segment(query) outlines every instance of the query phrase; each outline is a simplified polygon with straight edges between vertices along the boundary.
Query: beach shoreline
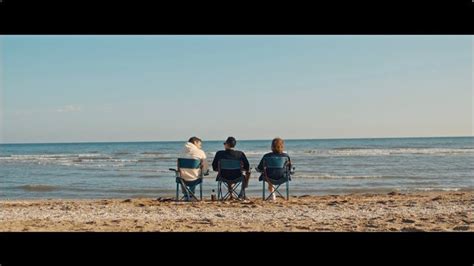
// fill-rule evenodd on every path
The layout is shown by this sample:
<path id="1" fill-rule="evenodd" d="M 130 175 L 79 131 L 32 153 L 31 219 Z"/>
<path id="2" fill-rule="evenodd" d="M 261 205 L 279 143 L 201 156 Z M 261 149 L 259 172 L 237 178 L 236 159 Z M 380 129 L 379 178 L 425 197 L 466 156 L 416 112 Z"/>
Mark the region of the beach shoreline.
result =
<path id="1" fill-rule="evenodd" d="M 98 199 L 34 200 L 0 200 L 0 232 L 7 232 L 138 232 L 291 232 L 295 231 L 312 232 L 329 232 L 333 231 L 358 232 L 407 232 L 426 231 L 431 232 L 448 231 L 461 232 L 474 232 L 474 192 L 449 192 L 432 191 L 428 192 L 405 193 L 393 192 L 382 194 L 357 194 L 314 196 L 312 195 L 292 196 L 289 201 L 279 198 L 277 202 L 262 202 L 261 198 L 251 198 L 247 201 L 215 202 L 205 200 L 201 202 L 175 202 L 170 198 Z"/>

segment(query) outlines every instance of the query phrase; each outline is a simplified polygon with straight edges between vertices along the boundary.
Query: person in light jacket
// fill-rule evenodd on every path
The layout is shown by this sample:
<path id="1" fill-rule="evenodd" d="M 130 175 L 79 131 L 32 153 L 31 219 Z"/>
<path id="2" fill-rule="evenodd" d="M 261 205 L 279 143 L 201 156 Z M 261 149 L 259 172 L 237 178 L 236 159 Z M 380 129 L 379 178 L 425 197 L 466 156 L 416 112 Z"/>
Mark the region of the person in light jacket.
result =
<path id="1" fill-rule="evenodd" d="M 202 171 L 204 175 L 208 175 L 209 171 L 209 166 L 207 160 L 206 154 L 202 149 L 202 140 L 197 137 L 191 137 L 188 141 L 184 146 L 183 150 L 179 158 L 184 158 L 197 159 L 201 160 L 201 169 L 181 169 L 181 177 L 188 183 L 196 182 L 196 184 L 192 184 L 189 186 L 190 190 L 194 193 L 195 192 L 195 188 L 197 184 L 197 180 L 199 179 L 199 172 Z"/>

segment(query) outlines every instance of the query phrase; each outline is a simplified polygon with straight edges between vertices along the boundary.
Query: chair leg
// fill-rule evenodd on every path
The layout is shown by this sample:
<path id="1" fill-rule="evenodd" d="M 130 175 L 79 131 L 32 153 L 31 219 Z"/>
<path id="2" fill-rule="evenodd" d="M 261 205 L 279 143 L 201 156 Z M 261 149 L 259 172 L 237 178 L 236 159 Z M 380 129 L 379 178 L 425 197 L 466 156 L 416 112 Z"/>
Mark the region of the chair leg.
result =
<path id="1" fill-rule="evenodd" d="M 199 200 L 196 196 L 194 192 L 192 192 L 188 186 L 187 187 L 183 181 L 181 181 L 181 184 L 183 192 L 186 195 L 183 197 L 186 197 L 186 201 L 192 201 L 194 200 L 199 201 Z M 200 187 L 201 197 L 202 199 L 202 187 Z M 177 192 L 177 196 L 179 195 Z"/>
<path id="2" fill-rule="evenodd" d="M 200 199 L 202 202 L 203 197 L 202 196 L 202 182 L 201 180 L 200 187 Z"/>
<path id="3" fill-rule="evenodd" d="M 188 200 L 194 201 L 193 200 L 199 201 L 199 200 L 196 196 L 192 191 L 188 191 L 188 196 L 189 194 Z"/>
<path id="4" fill-rule="evenodd" d="M 262 198 L 265 202 L 265 180 L 262 180 L 263 186 L 262 194 Z"/>
<path id="5" fill-rule="evenodd" d="M 228 188 L 228 184 L 226 182 L 221 182 L 221 201 L 225 201 L 229 196 L 230 192 Z M 224 183 L 224 186 L 226 186 L 226 191 L 228 192 L 224 192 L 222 188 L 222 184 Z"/>
<path id="6" fill-rule="evenodd" d="M 222 183 L 224 182 L 220 182 L 219 186 L 220 192 L 220 194 L 219 201 L 223 201 L 225 196 L 222 186 L 224 185 Z"/>
<path id="7" fill-rule="evenodd" d="M 240 191 L 241 193 L 243 188 L 243 184 L 242 182 L 240 183 L 235 183 L 232 189 L 232 193 L 238 200 L 239 196 Z M 241 188 L 239 192 L 239 193 L 237 193 L 238 187 L 239 186 L 241 186 Z"/>
<path id="8" fill-rule="evenodd" d="M 221 201 L 224 201 L 234 196 L 238 197 L 238 195 L 236 191 L 235 191 L 237 188 L 237 184 L 233 184 L 235 185 L 229 189 L 229 185 L 227 182 L 222 182 L 221 180 L 220 184 L 221 196 Z M 223 192 L 222 185 L 223 183 L 226 188 L 226 191 L 228 192 Z"/>
<path id="9" fill-rule="evenodd" d="M 279 196 L 284 199 L 285 199 L 285 195 L 284 197 L 279 190 L 279 189 L 281 185 L 281 184 L 277 186 L 274 186 L 274 190 L 273 194 L 275 194 L 275 196 Z"/>
<path id="10" fill-rule="evenodd" d="M 186 187 L 184 189 L 186 190 L 184 190 L 187 200 L 185 201 L 189 201 L 190 197 L 190 196 Z"/>
<path id="11" fill-rule="evenodd" d="M 287 200 L 289 200 L 289 181 L 287 181 L 286 188 Z"/>
<path id="12" fill-rule="evenodd" d="M 176 191 L 176 201 L 179 201 L 179 185 L 177 182 Z"/>

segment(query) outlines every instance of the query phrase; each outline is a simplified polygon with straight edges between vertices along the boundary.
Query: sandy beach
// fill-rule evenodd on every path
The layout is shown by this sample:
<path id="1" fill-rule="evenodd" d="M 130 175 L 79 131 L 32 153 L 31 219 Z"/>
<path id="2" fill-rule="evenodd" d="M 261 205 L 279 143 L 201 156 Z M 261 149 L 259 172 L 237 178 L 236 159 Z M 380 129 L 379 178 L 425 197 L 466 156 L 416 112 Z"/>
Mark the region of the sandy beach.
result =
<path id="1" fill-rule="evenodd" d="M 252 198 L 248 201 L 216 202 L 209 201 L 195 202 L 175 202 L 167 198 L 157 198 L 90 200 L 30 200 L 0 201 L 0 231 L 80 231 L 129 231 L 133 232 L 150 231 L 168 232 L 172 231 L 237 232 L 247 231 L 254 232 L 269 231 L 348 231 L 352 232 L 387 231 L 399 232 L 408 231 L 474 231 L 474 192 L 429 192 L 404 194 L 392 192 L 387 194 L 363 194 L 312 196 L 307 195 L 291 197 L 289 201 L 280 199 L 276 202 L 264 202 L 260 199 Z"/>

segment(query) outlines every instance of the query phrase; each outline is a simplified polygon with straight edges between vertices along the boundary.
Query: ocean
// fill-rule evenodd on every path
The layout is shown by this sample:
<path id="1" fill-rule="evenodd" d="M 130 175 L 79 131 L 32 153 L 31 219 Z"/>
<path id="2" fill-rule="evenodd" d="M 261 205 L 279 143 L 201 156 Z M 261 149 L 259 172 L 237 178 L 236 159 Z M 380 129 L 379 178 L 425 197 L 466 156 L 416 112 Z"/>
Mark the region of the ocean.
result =
<path id="1" fill-rule="evenodd" d="M 314 195 L 360 193 L 383 193 L 391 191 L 407 192 L 426 191 L 457 191 L 472 190 L 474 182 L 474 137 L 442 137 L 438 138 L 395 138 L 285 140 L 286 152 L 290 155 L 296 171 L 290 184 L 290 195 Z M 43 199 L 66 198 L 71 199 L 155 197 L 173 197 L 176 187 L 174 174 L 167 169 L 176 167 L 176 160 L 186 141 L 174 142 L 74 143 L 48 144 L 0 144 L 0 199 Z M 237 142 L 237 149 L 245 152 L 252 166 L 252 175 L 247 193 L 250 197 L 261 195 L 262 186 L 255 168 L 264 154 L 270 151 L 271 140 L 243 140 Z M 223 148 L 222 141 L 203 141 L 203 148 L 211 164 L 215 152 Z M 203 181 L 203 196 L 208 199 L 212 190 L 218 185 L 215 180 L 216 172 L 212 172 Z"/>

